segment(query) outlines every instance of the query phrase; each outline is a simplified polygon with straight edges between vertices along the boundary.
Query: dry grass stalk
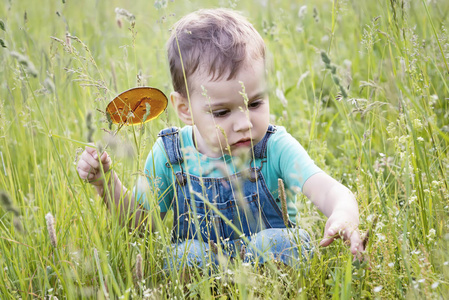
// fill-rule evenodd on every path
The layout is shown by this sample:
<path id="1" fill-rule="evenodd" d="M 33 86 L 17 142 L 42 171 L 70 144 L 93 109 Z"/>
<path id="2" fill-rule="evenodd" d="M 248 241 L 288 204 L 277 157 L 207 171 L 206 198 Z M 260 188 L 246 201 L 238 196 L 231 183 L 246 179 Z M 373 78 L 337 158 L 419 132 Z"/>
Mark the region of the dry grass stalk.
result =
<path id="1" fill-rule="evenodd" d="M 215 254 L 218 254 L 218 248 L 215 242 L 211 240 L 209 242 L 209 247 L 211 251 Z"/>
<path id="2" fill-rule="evenodd" d="M 245 256 L 246 252 L 246 246 L 244 245 L 242 245 L 240 251 L 240 253 L 239 254 L 241 259 L 243 260 Z"/>
<path id="3" fill-rule="evenodd" d="M 278 184 L 279 196 L 281 202 L 281 206 L 282 216 L 285 226 L 288 227 L 289 223 L 289 221 L 287 209 L 286 197 L 284 185 L 283 180 L 279 178 L 278 180 Z"/>

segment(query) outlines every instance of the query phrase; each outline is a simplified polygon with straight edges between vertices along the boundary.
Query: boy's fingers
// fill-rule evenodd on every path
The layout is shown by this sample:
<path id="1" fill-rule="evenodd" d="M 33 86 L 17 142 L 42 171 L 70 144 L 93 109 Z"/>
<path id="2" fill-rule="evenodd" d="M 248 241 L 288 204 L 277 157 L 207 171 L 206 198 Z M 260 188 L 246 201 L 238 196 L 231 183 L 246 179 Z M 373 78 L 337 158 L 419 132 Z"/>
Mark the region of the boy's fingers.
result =
<path id="1" fill-rule="evenodd" d="M 90 184 L 98 185 L 102 184 L 101 178 L 102 174 L 101 170 L 101 165 L 102 165 L 104 173 L 110 170 L 111 160 L 107 152 L 103 152 L 100 157 L 101 164 L 100 166 L 100 164 L 97 149 L 92 147 L 86 147 L 81 155 L 76 168 L 81 179 L 88 180 Z"/>
<path id="2" fill-rule="evenodd" d="M 101 154 L 100 159 L 102 162 L 106 162 L 106 161 L 108 158 L 109 157 L 106 151 L 105 151 Z"/>
<path id="3" fill-rule="evenodd" d="M 89 153 L 92 156 L 96 159 L 98 158 L 97 150 L 94 146 L 93 144 L 92 147 L 86 146 L 85 148 L 85 152 Z"/>
<path id="4" fill-rule="evenodd" d="M 326 237 L 322 239 L 319 245 L 323 247 L 326 247 L 332 243 L 335 239 L 334 237 Z"/>
<path id="5" fill-rule="evenodd" d="M 320 245 L 320 246 L 325 247 L 329 245 L 337 238 L 339 238 L 340 237 L 336 234 L 337 232 L 337 230 L 333 227 L 325 231 L 324 238 L 321 240 Z"/>
<path id="6" fill-rule="evenodd" d="M 357 229 L 353 231 L 350 237 L 350 250 L 353 255 L 356 255 L 364 251 L 363 246 L 362 240 L 360 236 L 359 229 L 358 231 Z"/>
<path id="7" fill-rule="evenodd" d="M 86 146 L 81 156 L 81 159 L 83 159 L 88 163 L 94 168 L 99 168 L 98 158 L 98 154 L 97 150 L 92 143 L 92 147 Z M 100 156 L 100 161 L 101 161 L 103 165 L 108 165 L 111 163 L 111 159 L 106 151 L 104 151 Z"/>
<path id="8" fill-rule="evenodd" d="M 84 160 L 82 158 L 78 163 L 77 168 L 78 172 L 83 171 L 81 172 L 89 173 L 87 172 L 94 173 L 95 173 L 95 168 L 94 168 Z"/>
<path id="9" fill-rule="evenodd" d="M 78 173 L 81 179 L 86 180 L 91 180 L 95 178 L 97 174 L 95 173 L 90 172 L 89 170 L 82 169 L 78 169 Z"/>
<path id="10" fill-rule="evenodd" d="M 100 165 L 97 159 L 89 153 L 86 151 L 84 151 L 81 156 L 80 160 L 80 164 L 83 161 L 89 165 L 91 167 L 95 169 L 99 169 Z"/>
<path id="11" fill-rule="evenodd" d="M 364 250 L 363 243 L 359 232 L 357 228 L 353 229 L 348 227 L 341 224 L 333 224 L 328 228 L 326 228 L 323 238 L 320 243 L 320 246 L 325 247 L 331 244 L 335 239 L 342 238 L 346 242 L 350 244 L 350 250 L 353 255 L 359 257 Z"/>
<path id="12" fill-rule="evenodd" d="M 107 151 L 103 152 L 100 158 L 102 163 L 104 164 L 102 165 L 109 165 L 111 163 L 111 159 L 107 152 L 105 152 Z"/>

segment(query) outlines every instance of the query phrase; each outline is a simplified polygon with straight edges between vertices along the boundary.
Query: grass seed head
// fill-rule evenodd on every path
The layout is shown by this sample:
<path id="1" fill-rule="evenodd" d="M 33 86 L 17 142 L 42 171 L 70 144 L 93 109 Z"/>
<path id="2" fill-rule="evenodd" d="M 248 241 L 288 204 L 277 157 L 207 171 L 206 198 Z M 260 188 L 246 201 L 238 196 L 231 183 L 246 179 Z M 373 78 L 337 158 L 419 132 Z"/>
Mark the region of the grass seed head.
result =
<path id="1" fill-rule="evenodd" d="M 12 201 L 9 196 L 6 192 L 1 191 L 0 194 L 0 202 L 1 206 L 2 206 L 7 210 L 8 210 L 13 206 Z"/>
<path id="2" fill-rule="evenodd" d="M 331 62 L 326 52 L 325 51 L 321 51 L 321 57 L 323 62 L 327 65 L 329 65 Z"/>
<path id="3" fill-rule="evenodd" d="M 55 92 L 55 86 L 53 80 L 50 78 L 48 77 L 44 80 L 43 84 L 45 88 L 48 92 L 53 93 Z"/>
<path id="4" fill-rule="evenodd" d="M 19 216 L 20 214 L 19 210 L 15 207 L 11 198 L 6 192 L 2 191 L 0 191 L 0 205 L 3 206 L 6 211 L 8 211 L 13 212 L 15 216 Z"/>
<path id="5" fill-rule="evenodd" d="M 57 241 L 55 227 L 55 221 L 53 216 L 50 212 L 45 216 L 47 227 L 47 228 L 52 246 L 56 248 L 57 246 Z"/>
<path id="6" fill-rule="evenodd" d="M 287 210 L 286 195 L 283 181 L 280 177 L 278 180 L 278 184 L 279 196 L 281 203 L 282 216 L 285 226 L 288 227 L 289 221 L 288 212 Z"/>
<path id="7" fill-rule="evenodd" d="M 26 56 L 14 51 L 12 51 L 11 50 L 10 55 L 16 59 L 19 64 L 23 67 L 25 72 L 34 77 L 37 77 L 38 73 L 36 68 L 29 58 Z"/>
<path id="8" fill-rule="evenodd" d="M 212 253 L 216 254 L 218 253 L 218 249 L 217 245 L 214 241 L 210 240 L 209 243 L 209 248 Z"/>
<path id="9" fill-rule="evenodd" d="M 91 143 L 93 142 L 93 135 L 95 131 L 95 128 L 93 124 L 92 117 L 92 112 L 88 112 L 87 116 L 86 117 L 86 126 L 88 131 L 87 138 L 88 142 Z"/>
<path id="10" fill-rule="evenodd" d="M 115 10 L 117 22 L 120 28 L 121 26 L 121 20 L 119 24 L 119 20 L 124 19 L 126 19 L 129 23 L 133 23 L 135 21 L 135 17 L 133 14 L 126 10 L 122 8 L 117 7 Z"/>
<path id="11" fill-rule="evenodd" d="M 68 47 L 71 47 L 71 39 L 70 37 L 71 35 L 69 31 L 66 31 L 66 35 L 65 33 L 66 39 L 66 43 Z"/>
<path id="12" fill-rule="evenodd" d="M 140 282 L 143 280 L 143 273 L 142 262 L 143 260 L 141 254 L 138 254 L 136 258 L 136 265 L 135 270 L 137 281 Z"/>
<path id="13" fill-rule="evenodd" d="M 22 222 L 19 218 L 20 217 L 15 216 L 13 219 L 13 223 L 14 227 L 16 230 L 16 231 L 20 233 L 24 233 L 24 228 Z"/>

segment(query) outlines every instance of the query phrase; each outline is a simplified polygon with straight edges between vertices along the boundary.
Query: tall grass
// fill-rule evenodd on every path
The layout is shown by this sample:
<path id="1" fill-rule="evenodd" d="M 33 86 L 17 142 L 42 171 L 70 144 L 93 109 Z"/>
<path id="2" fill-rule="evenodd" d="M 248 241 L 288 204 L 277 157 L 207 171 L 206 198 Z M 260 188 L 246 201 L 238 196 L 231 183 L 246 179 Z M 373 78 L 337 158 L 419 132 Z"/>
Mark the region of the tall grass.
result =
<path id="1" fill-rule="evenodd" d="M 0 18 L 4 25 L 0 33 L 2 42 L 0 77 L 0 187 L 2 191 L 0 213 L 0 294 L 2 299 L 29 298 L 169 298 L 227 296 L 231 298 L 425 298 L 444 298 L 449 292 L 449 190 L 449 109 L 448 65 L 449 37 L 447 30 L 448 1 L 304 1 L 298 4 L 287 1 L 158 1 L 154 3 L 121 1 L 10 1 L 0 4 Z M 170 125 L 181 125 L 170 107 L 161 118 L 141 127 L 122 129 L 113 141 L 107 140 L 109 128 L 104 112 L 107 103 L 119 92 L 138 85 L 156 86 L 168 94 L 171 88 L 164 48 L 171 25 L 181 16 L 200 7 L 230 6 L 243 12 L 262 34 L 269 51 L 270 102 L 273 122 L 286 127 L 304 146 L 319 166 L 349 187 L 356 195 L 359 202 L 362 231 L 372 227 L 364 262 L 354 262 L 346 246 L 339 241 L 324 249 L 317 247 L 324 228 L 325 217 L 302 196 L 298 197 L 301 226 L 310 232 L 316 245 L 315 255 L 306 269 L 292 270 L 271 268 L 259 269 L 239 261 L 225 269 L 216 270 L 210 274 L 193 269 L 189 284 L 181 285 L 182 271 L 162 272 L 170 239 L 170 219 L 157 221 L 157 233 L 131 231 L 119 222 L 116 211 L 109 212 L 92 188 L 78 178 L 75 168 L 77 152 L 87 144 L 86 118 L 89 112 L 93 115 L 93 141 L 108 146 L 117 172 L 127 187 L 134 186 L 159 130 Z M 136 16 L 134 25 L 124 18 L 118 23 L 114 7 L 124 8 Z M 50 212 L 54 217 L 55 243 L 49 235 L 46 216 Z"/>

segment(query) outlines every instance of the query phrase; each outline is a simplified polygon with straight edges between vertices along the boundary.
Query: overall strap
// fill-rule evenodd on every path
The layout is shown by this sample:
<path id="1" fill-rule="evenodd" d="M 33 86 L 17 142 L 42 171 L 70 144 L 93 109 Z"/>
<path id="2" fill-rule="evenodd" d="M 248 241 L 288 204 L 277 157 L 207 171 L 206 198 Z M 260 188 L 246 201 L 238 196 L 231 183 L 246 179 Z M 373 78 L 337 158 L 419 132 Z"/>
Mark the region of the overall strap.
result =
<path id="1" fill-rule="evenodd" d="M 258 143 L 254 146 L 254 155 L 257 160 L 257 158 L 262 159 L 267 157 L 266 149 L 267 151 L 267 144 L 268 140 L 273 133 L 277 130 L 276 127 L 276 126 L 269 124 L 267 131 L 263 139 Z"/>
<path id="2" fill-rule="evenodd" d="M 165 150 L 168 156 L 169 162 L 172 164 L 178 164 L 183 162 L 183 157 L 180 146 L 179 135 L 179 128 L 175 127 L 170 127 L 163 130 L 157 135 L 162 138 Z M 276 126 L 269 124 L 267 131 L 263 139 L 259 143 L 254 146 L 254 156 L 261 159 L 266 158 L 267 154 L 266 152 L 267 146 L 268 141 L 271 135 L 276 131 Z"/>
<path id="3" fill-rule="evenodd" d="M 161 130 L 158 136 L 162 138 L 165 150 L 168 156 L 168 159 L 171 164 L 179 164 L 183 162 L 183 158 L 180 146 L 179 131 L 178 127 L 172 127 Z"/>

